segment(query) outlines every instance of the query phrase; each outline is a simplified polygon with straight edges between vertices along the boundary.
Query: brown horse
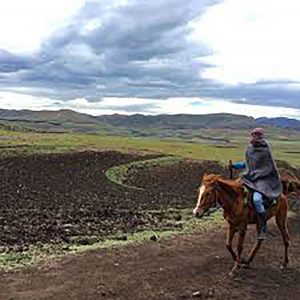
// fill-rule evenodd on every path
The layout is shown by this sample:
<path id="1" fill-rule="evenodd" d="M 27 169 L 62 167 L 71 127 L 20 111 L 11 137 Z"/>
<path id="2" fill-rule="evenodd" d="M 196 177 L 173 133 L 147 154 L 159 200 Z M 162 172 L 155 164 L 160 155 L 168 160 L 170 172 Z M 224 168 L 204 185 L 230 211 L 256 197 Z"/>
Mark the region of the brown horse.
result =
<path id="1" fill-rule="evenodd" d="M 246 267 L 250 265 L 261 245 L 262 241 L 258 240 L 250 252 L 246 260 L 242 260 L 242 256 L 243 246 L 248 224 L 256 224 L 257 231 L 259 231 L 259 225 L 255 210 L 245 199 L 247 193 L 241 180 L 225 180 L 219 175 L 212 174 L 208 175 L 205 174 L 203 178 L 199 193 L 197 204 L 193 212 L 196 217 L 201 217 L 211 208 L 219 206 L 223 207 L 223 215 L 229 225 L 227 236 L 226 246 L 232 257 L 235 263 L 230 273 L 231 276 L 242 266 Z M 281 194 L 279 200 L 267 210 L 267 220 L 274 216 L 275 216 L 277 225 L 281 233 L 285 249 L 282 267 L 286 267 L 289 261 L 288 254 L 289 240 L 289 236 L 287 228 L 287 217 L 288 205 L 286 195 Z M 232 242 L 236 232 L 239 233 L 237 250 L 236 254 L 232 247 Z"/>

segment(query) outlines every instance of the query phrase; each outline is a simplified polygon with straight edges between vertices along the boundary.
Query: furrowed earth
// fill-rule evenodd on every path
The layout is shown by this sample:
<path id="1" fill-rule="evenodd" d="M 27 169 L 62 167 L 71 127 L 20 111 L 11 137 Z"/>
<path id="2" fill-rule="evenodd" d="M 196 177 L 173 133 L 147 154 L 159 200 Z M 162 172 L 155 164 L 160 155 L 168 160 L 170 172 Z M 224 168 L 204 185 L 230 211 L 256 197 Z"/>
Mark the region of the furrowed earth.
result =
<path id="1" fill-rule="evenodd" d="M 181 211 L 185 209 L 191 211 L 196 201 L 198 188 L 204 173 L 216 173 L 228 177 L 227 169 L 216 162 L 208 161 L 182 160 L 176 163 L 148 168 L 129 168 L 122 186 L 107 179 L 106 171 L 115 166 L 153 158 L 157 155 L 127 154 L 113 151 L 91 152 L 35 155 L 6 158 L 0 160 L 1 179 L 0 192 L 0 240 L 2 251 L 16 250 L 21 251 L 35 244 L 57 244 L 90 243 L 90 240 L 98 241 L 115 234 L 127 234 L 143 230 L 167 230 L 180 225 Z M 280 235 L 274 224 L 270 224 L 270 235 L 257 256 L 252 268 L 248 270 L 243 269 L 235 279 L 228 278 L 228 273 L 232 265 L 231 259 L 225 248 L 225 225 L 187 235 L 177 235 L 165 240 L 153 240 L 142 244 L 110 249 L 100 249 L 43 262 L 38 265 L 23 269 L 0 273 L 0 299 L 201 299 L 298 299 L 300 295 L 300 222 L 297 208 L 298 198 L 293 198 L 296 210 L 290 217 L 288 223 L 292 238 L 291 253 L 291 264 L 289 270 L 280 270 L 279 266 L 283 255 L 283 247 Z M 256 240 L 254 230 L 250 229 L 247 236 L 245 254 Z M 170 220 L 168 209 L 175 209 L 177 213 L 174 220 Z M 287 165 L 282 165 L 283 170 L 287 170 Z"/>
<path id="2" fill-rule="evenodd" d="M 194 206 L 201 177 L 207 168 L 224 174 L 224 169 L 214 163 L 185 161 L 172 166 L 154 168 L 151 174 L 139 176 L 129 171 L 129 179 L 124 183 L 144 188 L 140 190 L 133 189 L 118 185 L 110 181 L 104 173 L 114 165 L 120 165 L 139 160 L 145 160 L 154 157 L 149 155 L 127 154 L 111 151 L 109 152 L 82 152 L 70 154 L 35 155 L 2 159 L 0 162 L 1 174 L 0 225 L 0 241 L 2 246 L 25 246 L 39 242 L 48 243 L 68 243 L 81 237 L 103 237 L 120 232 L 131 232 L 148 228 L 155 229 L 163 229 L 168 225 L 164 222 L 163 209 L 170 208 L 190 208 Z M 171 179 L 168 173 L 173 174 Z"/>

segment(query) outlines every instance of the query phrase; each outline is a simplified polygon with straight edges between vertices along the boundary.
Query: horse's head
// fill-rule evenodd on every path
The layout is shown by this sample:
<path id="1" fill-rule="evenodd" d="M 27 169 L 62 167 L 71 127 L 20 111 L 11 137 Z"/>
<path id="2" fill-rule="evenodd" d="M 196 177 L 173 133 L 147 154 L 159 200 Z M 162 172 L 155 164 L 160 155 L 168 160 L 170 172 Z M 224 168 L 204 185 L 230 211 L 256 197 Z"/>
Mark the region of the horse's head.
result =
<path id="1" fill-rule="evenodd" d="M 195 217 L 199 217 L 201 218 L 204 214 L 206 212 L 211 208 L 217 207 L 218 203 L 217 202 L 217 195 L 219 187 L 218 180 L 220 179 L 220 175 L 211 174 L 209 175 L 204 174 L 201 185 L 200 185 L 197 203 L 195 209 L 194 207 L 193 213 Z"/>

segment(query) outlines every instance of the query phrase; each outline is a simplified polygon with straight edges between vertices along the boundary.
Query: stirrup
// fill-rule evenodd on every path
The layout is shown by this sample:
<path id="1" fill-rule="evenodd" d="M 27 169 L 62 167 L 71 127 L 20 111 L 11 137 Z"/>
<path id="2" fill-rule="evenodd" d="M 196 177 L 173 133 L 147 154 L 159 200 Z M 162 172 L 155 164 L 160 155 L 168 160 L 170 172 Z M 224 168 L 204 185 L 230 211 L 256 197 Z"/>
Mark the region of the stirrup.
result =
<path id="1" fill-rule="evenodd" d="M 257 237 L 257 240 L 261 240 L 260 241 L 268 239 L 267 238 L 267 234 L 264 232 L 260 232 Z"/>

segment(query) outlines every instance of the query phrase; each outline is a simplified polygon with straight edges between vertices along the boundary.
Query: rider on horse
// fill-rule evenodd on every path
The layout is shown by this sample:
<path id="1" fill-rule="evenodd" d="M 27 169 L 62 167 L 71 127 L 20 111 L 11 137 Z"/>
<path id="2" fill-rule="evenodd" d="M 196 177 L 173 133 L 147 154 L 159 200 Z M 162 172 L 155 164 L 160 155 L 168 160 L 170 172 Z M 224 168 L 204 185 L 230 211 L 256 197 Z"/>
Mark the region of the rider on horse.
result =
<path id="1" fill-rule="evenodd" d="M 274 161 L 268 144 L 264 137 L 264 130 L 261 128 L 255 128 L 251 133 L 251 140 L 246 150 L 245 157 L 246 155 L 246 163 L 242 162 L 232 163 L 231 167 L 235 169 L 242 169 L 247 168 L 247 172 L 241 175 L 241 178 L 246 187 L 251 191 L 253 191 L 253 203 L 257 214 L 260 227 L 260 231 L 258 235 L 258 240 L 262 240 L 266 239 L 267 225 L 266 210 L 264 201 L 268 201 L 270 202 L 278 199 L 282 191 L 282 186 L 276 165 Z"/>

